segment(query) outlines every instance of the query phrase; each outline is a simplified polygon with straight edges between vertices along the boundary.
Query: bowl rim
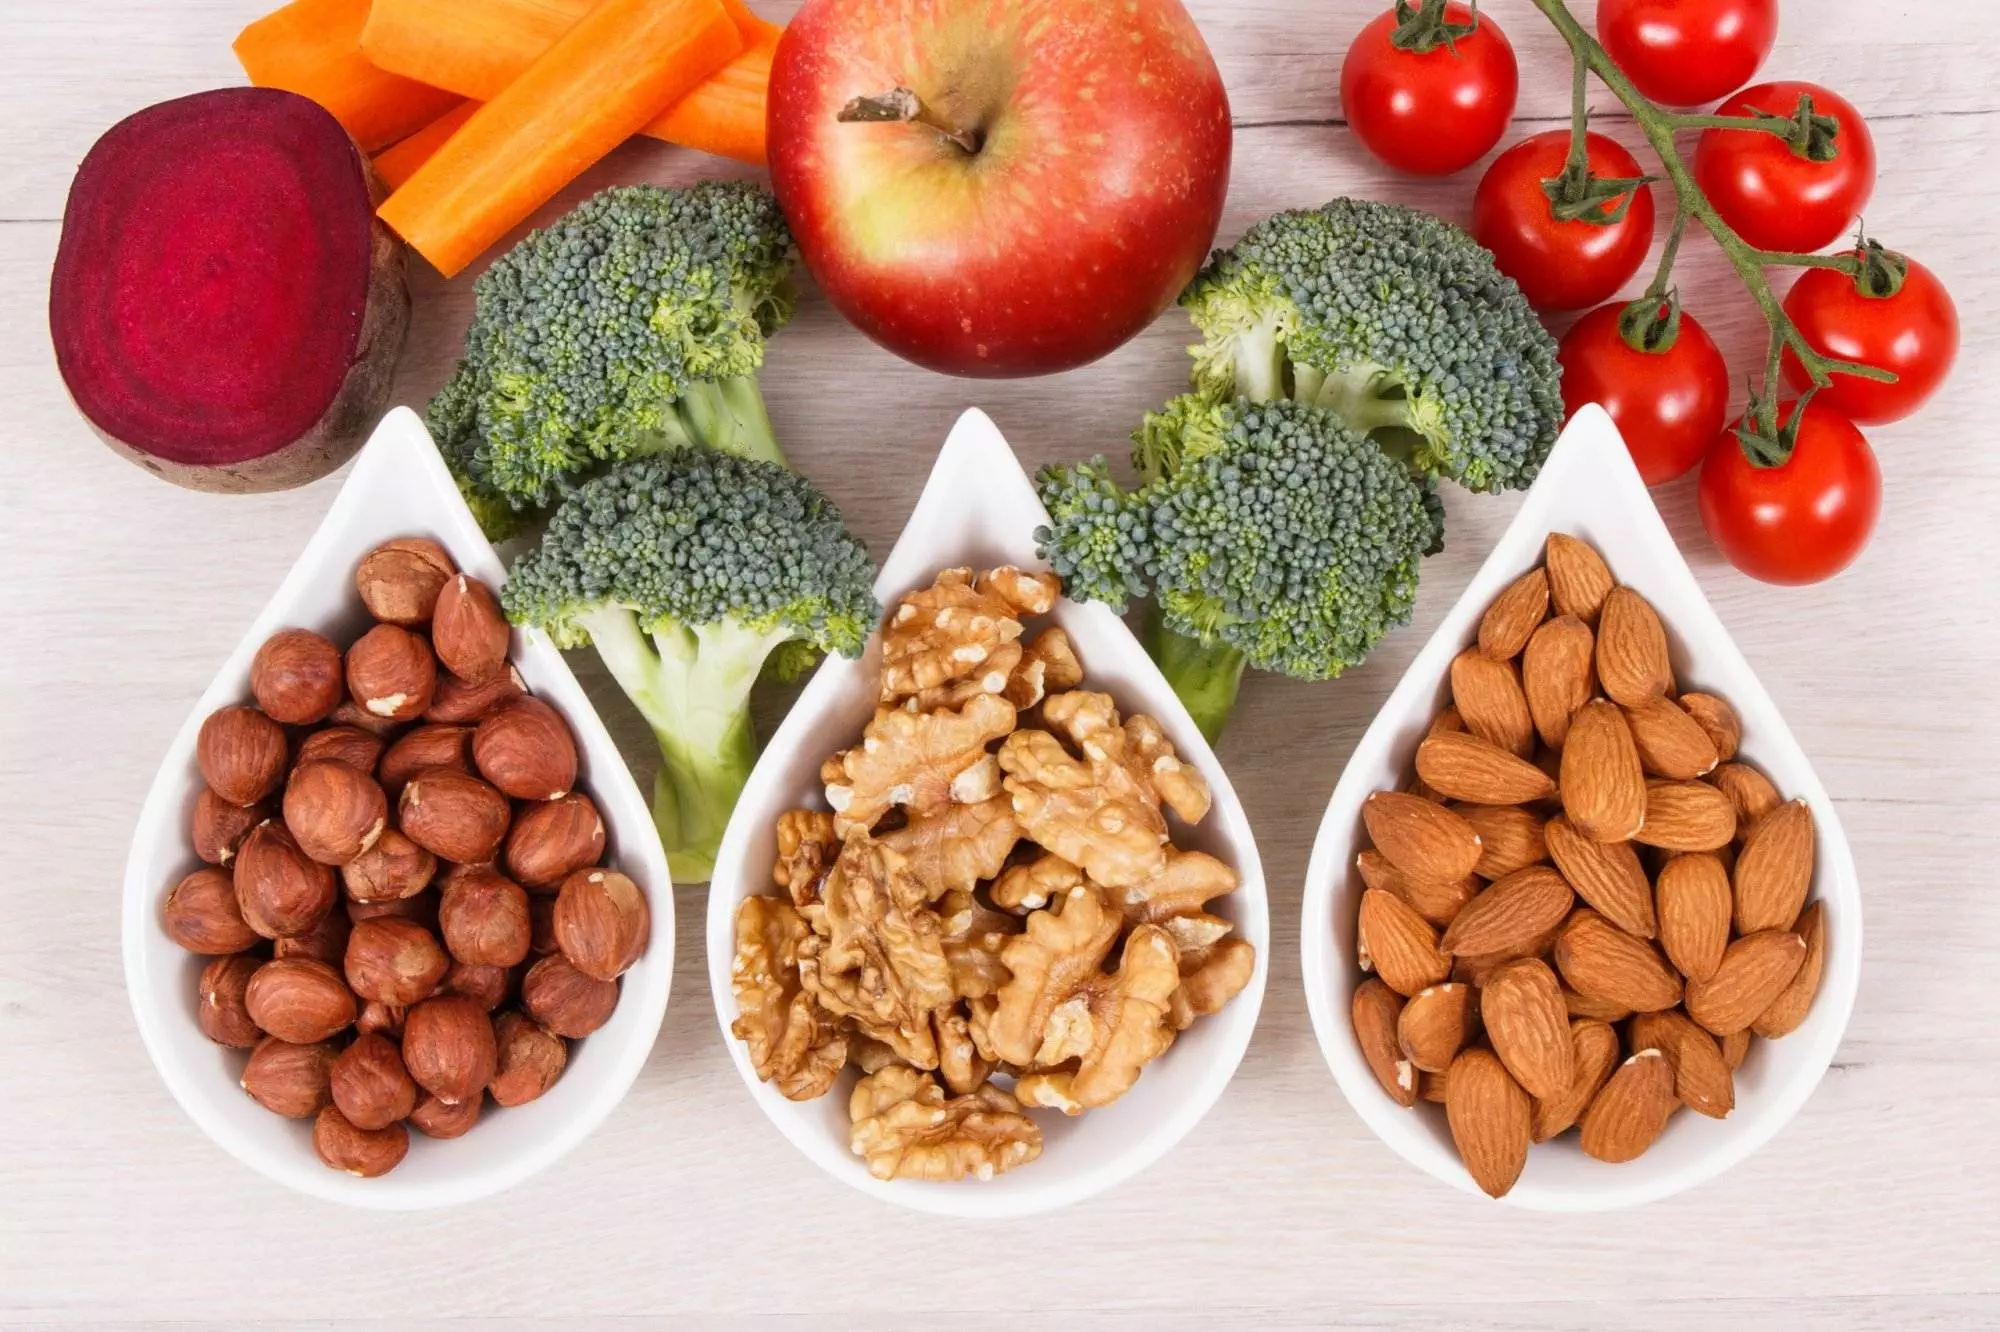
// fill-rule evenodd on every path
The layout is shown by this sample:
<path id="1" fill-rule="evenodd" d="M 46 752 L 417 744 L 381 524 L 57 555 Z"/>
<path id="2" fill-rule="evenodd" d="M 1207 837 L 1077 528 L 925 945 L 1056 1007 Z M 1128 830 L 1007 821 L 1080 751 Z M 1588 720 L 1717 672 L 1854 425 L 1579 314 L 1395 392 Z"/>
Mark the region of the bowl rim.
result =
<path id="1" fill-rule="evenodd" d="M 649 1057 L 668 1003 L 672 980 L 675 928 L 672 881 L 645 801 L 623 760 L 593 765 L 589 791 L 619 848 L 619 859 L 647 884 L 652 930 L 645 961 L 627 973 L 619 1007 L 635 1005 L 636 1024 L 597 1075 L 590 1097 L 525 1150 L 494 1164 L 469 1161 L 465 1172 L 443 1179 L 355 1178 L 325 1167 L 311 1152 L 275 1151 L 236 1132 L 197 1080 L 213 1076 L 182 1061 L 166 1026 L 183 1015 L 151 1004 L 149 941 L 165 937 L 156 906 L 163 886 L 147 852 L 148 831 L 162 819 L 172 821 L 189 789 L 195 739 L 202 722 L 215 708 L 246 698 L 250 659 L 266 637 L 279 627 L 358 514 L 385 485 L 418 492 L 429 513 L 427 534 L 446 548 L 460 569 L 498 588 L 504 580 L 504 566 L 464 502 L 421 418 L 404 406 L 384 416 L 306 545 L 192 707 L 168 745 L 134 822 L 122 887 L 121 946 L 127 997 L 149 1057 L 174 1099 L 210 1139 L 243 1164 L 281 1184 L 326 1201 L 384 1210 L 414 1210 L 458 1205 L 507 1189 L 554 1163 L 597 1128 L 627 1093 Z M 561 654 L 545 636 L 530 630 L 518 638 L 514 665 L 537 681 L 536 689 L 563 693 L 563 709 L 582 749 L 618 756 L 616 746 Z M 631 810 L 648 811 L 642 828 L 633 826 Z"/>
<path id="2" fill-rule="evenodd" d="M 1013 1187 L 1003 1191 L 965 1180 L 944 1183 L 874 1179 L 851 1153 L 847 1144 L 784 1109 L 793 1104 L 757 1077 L 744 1045 L 729 1029 L 738 1007 L 730 985 L 735 909 L 744 896 L 767 890 L 748 870 L 748 849 L 757 835 L 749 798 L 741 801 L 721 844 L 707 905 L 708 971 L 718 1028 L 747 1093 L 782 1136 L 826 1173 L 878 1200 L 924 1213 L 971 1219 L 998 1220 L 1043 1213 L 1092 1197 L 1138 1174 L 1166 1155 L 1198 1124 L 1225 1091 L 1250 1044 L 1267 986 L 1271 948 L 1268 890 L 1253 830 L 1224 769 L 1162 677 L 1155 692 L 1168 706 L 1148 706 L 1186 760 L 1199 768 L 1211 783 L 1215 829 L 1224 830 L 1242 882 L 1232 897 L 1240 932 L 1258 948 L 1253 978 L 1222 1012 L 1201 1021 L 1221 1024 L 1222 1048 L 1212 1053 L 1195 1089 L 1149 1122 L 1127 1148 L 1058 1178 L 1036 1178 L 1033 1164 L 1007 1176 Z M 971 407 L 958 418 L 940 451 L 916 508 L 883 565 L 875 590 L 885 603 L 952 563 L 918 539 L 935 514 L 964 509 L 953 490 L 973 490 L 979 505 L 1034 515 L 1019 539 L 1015 563 L 1039 568 L 1030 531 L 1048 518 L 1015 454 L 987 413 Z M 828 657 L 761 754 L 745 794 L 791 779 L 802 735 L 856 672 L 872 669 L 872 653 L 857 661 Z M 1123 640 L 1143 671 L 1158 674 L 1121 618 L 1100 604 L 1065 602 L 1064 615 L 1089 624 L 1091 636 Z"/>
<path id="3" fill-rule="evenodd" d="M 1583 407 L 1567 426 L 1514 519 L 1385 701 L 1350 757 L 1322 816 L 1307 871 L 1300 916 L 1301 967 L 1308 1008 L 1322 1056 L 1351 1107 L 1392 1150 L 1433 1177 L 1484 1198 L 1452 1150 L 1382 1091 L 1353 1039 L 1347 1000 L 1361 974 L 1354 958 L 1336 955 L 1332 908 L 1352 869 L 1333 858 L 1354 844 L 1361 802 L 1373 788 L 1369 767 L 1416 711 L 1433 712 L 1452 658 L 1470 642 L 1487 603 L 1537 560 L 1547 532 L 1561 529 L 1554 515 L 1571 490 L 1588 488 L 1593 503 L 1612 511 L 1651 560 L 1644 579 L 1650 586 L 1673 585 L 1707 614 L 1700 626 L 1704 667 L 1719 662 L 1740 681 L 1730 684 L 1730 704 L 1764 719 L 1764 747 L 1791 750 L 1803 775 L 1789 794 L 1810 804 L 1820 834 L 1813 890 L 1837 922 L 1825 959 L 1812 1027 L 1784 1038 L 1807 1051 L 1797 1069 L 1748 1108 L 1740 1101 L 1730 1119 L 1709 1122 L 1726 1131 L 1693 1162 L 1667 1175 L 1607 1173 L 1605 1187 L 1588 1191 L 1535 1184 L 1527 1175 L 1501 1202 L 1529 1210 L 1588 1213 L 1643 1205 L 1706 1183 L 1749 1157 L 1791 1122 L 1821 1081 L 1845 1033 L 1858 992 L 1863 926 L 1858 875 L 1849 842 L 1829 795 L 1775 703 L 1709 603 L 1669 533 L 1610 416 L 1595 404 Z M 1686 638 L 1688 627 L 1669 623 L 1669 641 Z M 1524 566 L 1520 549 L 1532 534 L 1534 556 Z"/>

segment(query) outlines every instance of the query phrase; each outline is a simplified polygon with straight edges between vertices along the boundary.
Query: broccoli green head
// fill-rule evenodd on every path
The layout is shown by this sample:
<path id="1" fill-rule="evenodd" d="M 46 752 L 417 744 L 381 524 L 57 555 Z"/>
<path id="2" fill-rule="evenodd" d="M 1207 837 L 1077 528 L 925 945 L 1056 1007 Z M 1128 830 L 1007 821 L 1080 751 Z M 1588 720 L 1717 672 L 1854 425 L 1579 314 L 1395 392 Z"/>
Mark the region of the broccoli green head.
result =
<path id="1" fill-rule="evenodd" d="M 1419 469 L 1481 491 L 1521 488 L 1532 481 L 1557 436 L 1563 414 L 1556 346 L 1512 280 L 1499 273 L 1490 254 L 1457 226 L 1404 206 L 1339 198 L 1319 208 L 1276 214 L 1256 224 L 1233 248 L 1218 251 L 1181 298 L 1205 341 L 1193 348 L 1195 388 L 1213 397 L 1290 398 L 1327 408 Z"/>
<path id="2" fill-rule="evenodd" d="M 765 338 L 789 320 L 793 301 L 788 279 L 795 257 L 791 237 L 772 194 L 746 182 L 707 182 L 683 190 L 641 186 L 607 190 L 517 245 L 480 277 L 464 359 L 429 409 L 431 430 L 469 495 L 515 511 L 545 508 L 571 482 L 608 461 L 691 443 L 781 461 L 754 377 L 762 364 Z"/>

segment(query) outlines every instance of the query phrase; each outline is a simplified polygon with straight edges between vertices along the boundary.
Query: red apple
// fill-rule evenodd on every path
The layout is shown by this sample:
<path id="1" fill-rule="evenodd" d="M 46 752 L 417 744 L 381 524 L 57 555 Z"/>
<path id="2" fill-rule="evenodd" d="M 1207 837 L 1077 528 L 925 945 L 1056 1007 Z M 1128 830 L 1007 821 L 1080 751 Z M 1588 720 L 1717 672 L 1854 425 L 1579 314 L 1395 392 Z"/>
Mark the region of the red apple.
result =
<path id="1" fill-rule="evenodd" d="M 774 184 L 806 263 L 833 304 L 870 338 L 926 368 L 970 376 L 1009 377 L 1055 372 L 1093 361 L 1125 342 L 1171 304 L 1208 254 L 1226 196 L 1231 148 L 1230 110 L 1219 74 L 1194 22 L 1174 0 L 806 0 L 779 43 L 770 82 L 769 151 Z"/>

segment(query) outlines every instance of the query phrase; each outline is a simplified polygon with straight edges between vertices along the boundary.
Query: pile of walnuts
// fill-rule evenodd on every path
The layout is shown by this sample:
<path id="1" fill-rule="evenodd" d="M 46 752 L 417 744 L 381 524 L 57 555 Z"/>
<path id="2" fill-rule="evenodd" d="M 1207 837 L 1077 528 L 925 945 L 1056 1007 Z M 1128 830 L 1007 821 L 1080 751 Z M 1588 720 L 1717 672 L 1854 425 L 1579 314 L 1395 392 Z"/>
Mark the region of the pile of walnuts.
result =
<path id="1" fill-rule="evenodd" d="M 741 1011 L 733 1025 L 761 1078 L 795 1101 L 826 1095 L 850 1062 L 862 1072 L 850 1095 L 851 1146 L 877 1178 L 986 1179 L 1038 1157 L 1043 1136 L 1025 1108 L 1048 1107 L 1073 1116 L 1117 1100 L 1197 1017 L 1218 1012 L 1252 977 L 1255 951 L 1205 905 L 1237 888 L 1236 871 L 1210 856 L 1171 845 L 1167 814 L 1192 826 L 1209 811 L 1209 789 L 1148 716 L 1121 717 L 1109 695 L 1082 690 L 1083 669 L 1060 627 L 1028 637 L 1022 620 L 1050 612 L 1062 590 L 1054 575 L 1001 568 L 980 575 L 954 568 L 900 601 L 884 626 L 880 703 L 858 746 L 835 755 L 821 768 L 830 811 L 794 810 L 779 818 L 774 881 L 784 894 L 748 897 L 737 912 L 733 988 Z"/>
<path id="2" fill-rule="evenodd" d="M 529 695 L 508 660 L 509 630 L 492 593 L 431 541 L 405 538 L 371 551 L 356 571 L 357 590 L 377 623 L 345 651 L 308 629 L 282 629 L 257 651 L 250 677 L 256 705 L 222 707 L 201 726 L 196 757 L 205 783 L 192 813 L 192 849 L 205 864 L 169 890 L 163 910 L 166 933 L 189 952 L 212 957 L 199 976 L 198 1024 L 211 1041 L 251 1051 L 240 1078 L 247 1094 L 278 1115 L 313 1120 L 312 1144 L 327 1166 L 369 1178 L 395 1168 L 409 1149 L 405 1121 L 431 1137 L 456 1138 L 474 1126 L 488 1092 L 501 1107 L 531 1102 L 556 1082 L 567 1061 L 567 1042 L 602 1027 L 617 1005 L 620 975 L 639 958 L 651 933 L 648 900 L 631 878 L 601 865 L 606 830 L 590 797 L 575 790 L 578 750 L 556 710 Z"/>

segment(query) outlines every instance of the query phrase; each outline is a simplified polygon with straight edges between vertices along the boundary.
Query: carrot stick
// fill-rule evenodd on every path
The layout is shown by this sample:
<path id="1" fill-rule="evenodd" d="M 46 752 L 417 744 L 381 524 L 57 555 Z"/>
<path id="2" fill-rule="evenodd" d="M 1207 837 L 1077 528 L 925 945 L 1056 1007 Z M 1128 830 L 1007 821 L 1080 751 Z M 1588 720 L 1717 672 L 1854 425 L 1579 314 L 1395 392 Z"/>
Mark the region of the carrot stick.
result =
<path id="1" fill-rule="evenodd" d="M 378 176 L 392 190 L 400 187 L 466 123 L 482 104 L 468 99 L 460 102 L 454 109 L 375 156 L 373 164 Z"/>
<path id="2" fill-rule="evenodd" d="M 332 113 L 365 152 L 372 152 L 402 139 L 450 109 L 457 100 L 455 94 L 376 68 L 361 53 L 360 36 L 369 15 L 369 0 L 296 0 L 248 25 L 232 46 L 252 84 L 287 90 L 310 98 Z"/>
<path id="3" fill-rule="evenodd" d="M 497 95 L 592 7 L 596 0 L 483 0 L 474 8 L 463 0 L 376 0 L 361 42 L 367 57 L 379 67 L 483 101 Z M 761 165 L 765 160 L 764 112 L 772 54 L 781 28 L 755 16 L 738 0 L 723 0 L 745 43 L 744 51 L 641 132 L 655 138 Z"/>
<path id="4" fill-rule="evenodd" d="M 572 180 L 740 52 L 742 40 L 718 0 L 602 0 L 515 80 L 488 102 L 378 210 L 383 220 L 447 277 L 454 276 Z"/>

